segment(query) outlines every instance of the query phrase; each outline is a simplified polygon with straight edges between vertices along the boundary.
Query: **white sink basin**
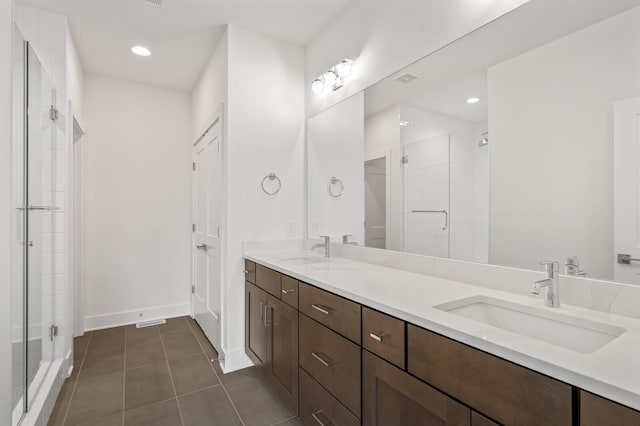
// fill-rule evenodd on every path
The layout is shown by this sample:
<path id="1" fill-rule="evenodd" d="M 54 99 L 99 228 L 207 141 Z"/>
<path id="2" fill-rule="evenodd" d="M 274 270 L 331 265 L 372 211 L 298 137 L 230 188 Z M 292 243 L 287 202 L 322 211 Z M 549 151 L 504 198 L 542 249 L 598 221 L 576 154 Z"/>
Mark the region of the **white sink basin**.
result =
<path id="1" fill-rule="evenodd" d="M 436 306 L 434 308 L 467 318 L 501 329 L 581 353 L 588 354 L 592 353 L 626 332 L 623 328 L 554 312 L 482 296 L 476 296 L 470 298 L 462 299 Z"/>
<path id="2" fill-rule="evenodd" d="M 306 264 L 314 264 L 319 263 L 328 262 L 328 258 L 305 255 L 292 255 L 290 256 L 283 256 L 278 258 L 278 260 L 288 263 L 301 265 Z"/>

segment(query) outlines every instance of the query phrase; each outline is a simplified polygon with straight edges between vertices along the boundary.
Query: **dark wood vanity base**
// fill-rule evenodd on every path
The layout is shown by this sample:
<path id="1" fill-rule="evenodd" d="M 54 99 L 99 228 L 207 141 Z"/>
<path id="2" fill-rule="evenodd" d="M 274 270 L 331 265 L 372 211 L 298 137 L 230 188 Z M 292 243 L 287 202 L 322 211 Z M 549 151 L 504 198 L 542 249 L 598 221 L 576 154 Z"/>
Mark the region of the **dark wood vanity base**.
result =
<path id="1" fill-rule="evenodd" d="M 640 426 L 640 412 L 584 391 L 555 379 L 367 307 L 246 260 L 246 353 L 286 403 L 298 412 L 303 425 L 430 426 L 560 425 L 567 426 Z"/>

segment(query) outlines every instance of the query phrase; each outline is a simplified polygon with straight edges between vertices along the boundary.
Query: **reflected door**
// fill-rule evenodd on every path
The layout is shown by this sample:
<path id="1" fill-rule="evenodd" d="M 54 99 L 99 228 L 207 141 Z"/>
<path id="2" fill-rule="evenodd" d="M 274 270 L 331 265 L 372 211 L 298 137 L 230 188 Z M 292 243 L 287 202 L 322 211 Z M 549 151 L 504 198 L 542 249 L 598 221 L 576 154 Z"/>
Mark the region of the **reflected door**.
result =
<path id="1" fill-rule="evenodd" d="M 633 259 L 640 259 L 640 97 L 615 103 L 614 108 L 614 252 L 612 258 L 614 275 L 613 280 L 640 284 L 640 260 Z"/>
<path id="2" fill-rule="evenodd" d="M 387 182 L 386 157 L 366 161 L 364 166 L 365 174 L 365 246 L 368 247 L 386 249 L 386 239 L 387 207 L 386 203 L 387 195 Z"/>
<path id="3" fill-rule="evenodd" d="M 194 211 L 195 215 L 194 246 L 193 311 L 195 319 L 216 349 L 220 352 L 221 346 L 221 322 L 222 297 L 221 282 L 220 233 L 222 202 L 221 121 L 219 117 L 214 124 L 205 135 L 196 144 L 194 148 Z"/>
<path id="4" fill-rule="evenodd" d="M 433 138 L 404 146 L 403 166 L 404 204 L 404 252 L 441 257 L 449 257 L 449 199 L 450 147 L 449 134 Z"/>

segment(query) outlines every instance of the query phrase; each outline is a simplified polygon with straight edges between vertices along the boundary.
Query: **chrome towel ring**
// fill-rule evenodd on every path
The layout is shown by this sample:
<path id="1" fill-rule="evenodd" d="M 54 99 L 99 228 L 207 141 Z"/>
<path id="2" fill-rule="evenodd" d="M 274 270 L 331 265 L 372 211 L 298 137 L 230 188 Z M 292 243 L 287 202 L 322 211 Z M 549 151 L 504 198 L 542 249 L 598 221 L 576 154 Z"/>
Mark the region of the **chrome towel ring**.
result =
<path id="1" fill-rule="evenodd" d="M 278 193 L 281 189 L 282 185 L 280 178 L 273 171 L 263 178 L 263 179 L 261 183 L 262 190 L 268 195 L 274 195 Z M 277 187 L 274 191 L 270 191 L 265 188 L 265 183 L 268 181 L 276 181 L 277 183 Z"/>
<path id="2" fill-rule="evenodd" d="M 344 190 L 344 186 L 343 182 L 339 179 L 335 177 L 332 177 L 329 182 L 328 187 L 328 191 L 331 196 L 335 198 L 339 197 L 343 194 Z"/>

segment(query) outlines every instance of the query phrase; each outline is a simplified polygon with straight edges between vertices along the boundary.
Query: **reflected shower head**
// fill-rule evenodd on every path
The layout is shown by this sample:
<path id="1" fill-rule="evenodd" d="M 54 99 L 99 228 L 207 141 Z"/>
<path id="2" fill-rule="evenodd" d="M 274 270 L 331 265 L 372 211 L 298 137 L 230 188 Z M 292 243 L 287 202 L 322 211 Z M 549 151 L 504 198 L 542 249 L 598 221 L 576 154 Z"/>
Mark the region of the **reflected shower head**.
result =
<path id="1" fill-rule="evenodd" d="M 480 140 L 477 144 L 477 147 L 482 147 L 487 146 L 489 142 L 488 133 L 483 133 Z"/>

